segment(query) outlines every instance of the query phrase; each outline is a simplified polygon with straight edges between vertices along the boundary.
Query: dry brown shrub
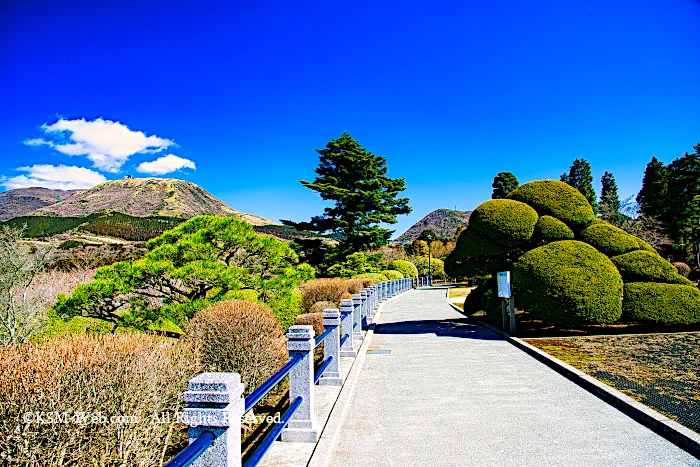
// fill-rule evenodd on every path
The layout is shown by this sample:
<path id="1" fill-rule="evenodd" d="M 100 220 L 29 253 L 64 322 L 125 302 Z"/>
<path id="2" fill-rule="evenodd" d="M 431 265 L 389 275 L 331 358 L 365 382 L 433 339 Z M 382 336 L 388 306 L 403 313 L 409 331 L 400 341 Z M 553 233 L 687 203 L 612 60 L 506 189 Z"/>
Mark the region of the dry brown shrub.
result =
<path id="1" fill-rule="evenodd" d="M 352 297 L 351 293 L 350 292 L 346 292 L 341 296 L 341 300 L 344 299 L 351 299 Z"/>
<path id="2" fill-rule="evenodd" d="M 338 303 L 342 294 L 348 290 L 348 285 L 346 279 L 334 278 L 325 278 L 321 279 L 314 279 L 301 286 L 300 289 L 303 295 L 303 305 L 304 309 L 309 310 L 314 303 L 324 301 Z"/>
<path id="3" fill-rule="evenodd" d="M 98 336 L 80 336 L 67 339 L 58 339 L 42 344 L 27 344 L 17 347 L 0 348 L 0 423 L 2 427 L 2 439 L 0 443 L 0 458 L 3 465 L 41 466 L 48 465 L 93 466 L 158 466 L 173 453 L 166 454 L 166 447 L 173 444 L 174 439 L 182 441 L 181 426 L 174 415 L 183 409 L 182 393 L 188 380 L 199 373 L 195 355 L 189 346 L 169 339 L 141 334 L 121 334 Z M 24 414 L 42 413 L 43 422 L 25 423 Z M 70 416 L 65 423 L 48 423 L 60 421 L 54 414 L 66 412 Z M 91 416 L 79 424 L 74 418 L 79 412 Z M 111 417 L 131 417 L 118 420 Z"/>
<path id="4" fill-rule="evenodd" d="M 321 313 L 326 309 L 338 308 L 338 307 L 337 303 L 325 301 L 320 301 L 322 302 L 317 302 L 311 307 L 310 314 L 314 314 Z M 298 324 L 300 323 L 296 323 L 294 324 Z"/>
<path id="5" fill-rule="evenodd" d="M 674 262 L 673 265 L 677 270 L 680 275 L 687 278 L 690 274 L 691 270 L 688 264 L 681 262 Z"/>
<path id="6" fill-rule="evenodd" d="M 347 292 L 350 294 L 357 294 L 366 287 L 366 279 L 348 279 L 347 282 L 348 283 Z M 340 298 L 352 298 L 350 297 L 346 297 L 344 296 Z"/>
<path id="7" fill-rule="evenodd" d="M 310 313 L 297 315 L 295 323 L 297 325 L 312 325 L 314 329 L 315 337 L 319 337 L 324 331 L 323 320 L 322 312 L 318 312 L 314 313 Z"/>
<path id="8" fill-rule="evenodd" d="M 284 365 L 288 360 L 284 330 L 280 325 L 274 312 L 264 304 L 240 300 L 229 300 L 215 303 L 196 314 L 185 326 L 185 340 L 191 343 L 197 351 L 203 371 L 222 372 L 238 372 L 244 385 L 246 395 L 252 392 Z"/>
<path id="9" fill-rule="evenodd" d="M 359 279 L 362 281 L 363 287 L 364 288 L 368 287 L 374 283 L 374 280 L 370 278 L 361 278 L 363 279 Z"/>

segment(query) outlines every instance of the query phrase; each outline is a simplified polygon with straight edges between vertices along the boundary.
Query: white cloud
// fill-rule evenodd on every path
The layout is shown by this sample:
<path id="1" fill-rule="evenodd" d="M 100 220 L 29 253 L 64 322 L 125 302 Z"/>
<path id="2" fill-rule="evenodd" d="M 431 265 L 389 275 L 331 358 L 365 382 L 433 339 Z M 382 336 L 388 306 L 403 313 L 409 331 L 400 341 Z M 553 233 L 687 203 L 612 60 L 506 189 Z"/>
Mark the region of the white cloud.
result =
<path id="1" fill-rule="evenodd" d="M 65 190 L 90 188 L 107 180 L 104 176 L 92 170 L 85 168 L 73 166 L 34 165 L 30 167 L 20 167 L 15 170 L 22 172 L 26 172 L 26 174 L 10 177 L 0 177 L 0 185 L 5 186 L 7 190 L 11 189 L 33 187 L 43 187 L 53 189 L 61 189 Z"/>
<path id="2" fill-rule="evenodd" d="M 172 141 L 152 135 L 147 137 L 142 131 L 133 131 L 121 123 L 99 118 L 92 121 L 81 119 L 70 120 L 60 119 L 51 125 L 45 124 L 41 127 L 49 139 L 36 138 L 25 141 L 25 145 L 34 146 L 47 145 L 62 153 L 72 156 L 85 156 L 94 163 L 94 167 L 107 172 L 118 172 L 123 164 L 133 155 L 139 153 L 156 153 L 176 144 Z"/>
<path id="3" fill-rule="evenodd" d="M 185 168 L 196 170 L 195 162 L 172 154 L 165 155 L 167 156 L 160 157 L 153 161 L 141 163 L 136 169 L 138 172 L 151 174 L 154 175 L 161 175 L 173 172 Z"/>

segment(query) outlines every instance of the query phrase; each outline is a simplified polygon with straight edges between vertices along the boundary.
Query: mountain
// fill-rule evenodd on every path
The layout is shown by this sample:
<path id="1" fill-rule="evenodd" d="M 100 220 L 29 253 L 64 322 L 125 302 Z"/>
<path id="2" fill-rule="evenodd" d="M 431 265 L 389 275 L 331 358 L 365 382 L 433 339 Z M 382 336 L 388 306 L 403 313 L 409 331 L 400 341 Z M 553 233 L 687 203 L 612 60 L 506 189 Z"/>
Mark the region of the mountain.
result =
<path id="1" fill-rule="evenodd" d="M 32 187 L 34 188 L 22 188 L 10 190 L 0 193 L 0 220 L 5 220 L 16 217 L 23 216 L 31 212 L 57 203 L 59 198 L 64 200 L 76 192 L 76 190 L 54 190 L 46 188 Z"/>
<path id="2" fill-rule="evenodd" d="M 437 209 L 429 214 L 409 228 L 407 231 L 397 238 L 397 241 L 412 241 L 418 238 L 423 231 L 429 228 L 433 230 L 439 238 L 450 238 L 454 236 L 459 227 L 467 227 L 472 211 L 462 211 L 447 209 Z"/>
<path id="3" fill-rule="evenodd" d="M 270 220 L 235 210 L 197 185 L 186 181 L 175 179 L 145 178 L 128 178 L 120 180 L 108 181 L 87 190 L 80 191 L 60 202 L 42 207 L 31 212 L 31 215 L 63 217 L 85 217 L 96 212 L 105 211 L 117 212 L 136 217 L 146 217 L 151 216 L 172 217 L 184 219 L 204 214 L 238 217 L 254 225 L 268 225 L 277 223 Z"/>

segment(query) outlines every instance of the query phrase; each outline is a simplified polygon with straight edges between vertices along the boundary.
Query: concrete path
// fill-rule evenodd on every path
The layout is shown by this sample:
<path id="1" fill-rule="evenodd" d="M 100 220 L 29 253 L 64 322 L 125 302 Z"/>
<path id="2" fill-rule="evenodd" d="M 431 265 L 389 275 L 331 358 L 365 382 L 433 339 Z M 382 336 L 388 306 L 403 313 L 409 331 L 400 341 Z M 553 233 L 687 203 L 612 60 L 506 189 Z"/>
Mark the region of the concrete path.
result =
<path id="1" fill-rule="evenodd" d="M 633 466 L 700 466 L 699 460 L 662 438 L 482 327 L 470 324 L 446 303 L 444 289 L 411 291 L 386 304 L 379 320 L 331 457 L 330 466 Z"/>

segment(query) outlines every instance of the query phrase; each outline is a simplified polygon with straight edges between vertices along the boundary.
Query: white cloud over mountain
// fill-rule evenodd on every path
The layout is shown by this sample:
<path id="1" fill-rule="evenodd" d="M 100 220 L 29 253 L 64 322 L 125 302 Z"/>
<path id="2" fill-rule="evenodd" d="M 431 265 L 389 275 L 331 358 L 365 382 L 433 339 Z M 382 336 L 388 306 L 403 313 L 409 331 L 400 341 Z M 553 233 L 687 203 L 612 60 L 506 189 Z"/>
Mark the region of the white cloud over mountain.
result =
<path id="1" fill-rule="evenodd" d="M 138 172 L 156 175 L 162 175 L 186 168 L 194 170 L 196 169 L 195 163 L 191 160 L 171 154 L 168 155 L 160 157 L 153 161 L 141 163 L 136 169 Z"/>
<path id="2" fill-rule="evenodd" d="M 174 141 L 153 135 L 149 136 L 140 131 L 133 131 L 121 123 L 99 118 L 92 121 L 81 119 L 68 120 L 62 118 L 50 125 L 45 123 L 41 128 L 47 137 L 27 140 L 25 144 L 31 146 L 48 146 L 64 154 L 72 156 L 85 156 L 92 161 L 96 168 L 103 171 L 117 173 L 131 155 L 142 153 L 156 153 L 175 145 Z"/>
<path id="3" fill-rule="evenodd" d="M 59 165 L 60 166 L 48 165 L 34 165 L 30 167 L 20 167 L 14 170 L 27 173 L 12 177 L 0 177 L 0 185 L 7 189 L 11 189 L 33 187 L 43 187 L 53 189 L 61 189 L 65 190 L 90 188 L 96 185 L 106 181 L 106 177 L 95 171 L 82 167 Z"/>

